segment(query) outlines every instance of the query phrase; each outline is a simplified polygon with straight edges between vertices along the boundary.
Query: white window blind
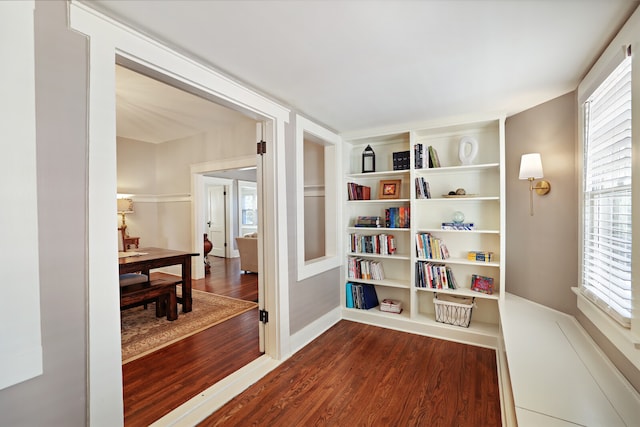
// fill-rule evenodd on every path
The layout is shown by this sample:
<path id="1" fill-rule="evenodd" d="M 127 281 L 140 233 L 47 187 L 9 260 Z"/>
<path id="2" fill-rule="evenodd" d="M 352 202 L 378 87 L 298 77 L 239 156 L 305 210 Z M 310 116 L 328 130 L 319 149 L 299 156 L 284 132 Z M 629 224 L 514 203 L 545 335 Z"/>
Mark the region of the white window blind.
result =
<path id="1" fill-rule="evenodd" d="M 632 309 L 631 274 L 632 247 L 631 176 L 632 171 L 631 154 L 631 57 L 629 56 L 609 75 L 584 103 L 584 142 L 583 157 L 582 274 L 581 288 L 584 294 L 624 326 L 629 327 Z"/>

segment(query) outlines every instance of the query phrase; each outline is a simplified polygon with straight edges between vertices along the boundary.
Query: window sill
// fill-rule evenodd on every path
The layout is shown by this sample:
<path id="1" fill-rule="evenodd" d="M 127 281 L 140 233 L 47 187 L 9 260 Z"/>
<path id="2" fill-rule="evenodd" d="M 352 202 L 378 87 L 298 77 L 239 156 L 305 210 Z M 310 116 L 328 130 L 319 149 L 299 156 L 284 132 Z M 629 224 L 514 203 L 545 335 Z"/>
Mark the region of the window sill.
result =
<path id="1" fill-rule="evenodd" d="M 640 350 L 640 339 L 629 329 L 625 328 L 611 318 L 592 302 L 584 296 L 577 287 L 571 287 L 572 291 L 577 295 L 577 307 L 600 331 L 621 352 L 640 370 L 640 358 L 637 351 Z"/>

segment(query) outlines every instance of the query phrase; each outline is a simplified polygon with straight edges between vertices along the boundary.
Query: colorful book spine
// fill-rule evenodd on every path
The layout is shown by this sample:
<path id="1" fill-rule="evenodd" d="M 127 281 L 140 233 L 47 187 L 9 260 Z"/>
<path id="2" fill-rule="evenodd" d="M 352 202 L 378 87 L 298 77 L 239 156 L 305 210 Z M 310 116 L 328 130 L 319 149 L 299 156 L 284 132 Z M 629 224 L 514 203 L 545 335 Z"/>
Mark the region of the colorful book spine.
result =
<path id="1" fill-rule="evenodd" d="M 485 251 L 469 251 L 468 254 L 468 260 L 478 262 L 493 262 L 494 257 L 494 253 L 493 252 Z"/>

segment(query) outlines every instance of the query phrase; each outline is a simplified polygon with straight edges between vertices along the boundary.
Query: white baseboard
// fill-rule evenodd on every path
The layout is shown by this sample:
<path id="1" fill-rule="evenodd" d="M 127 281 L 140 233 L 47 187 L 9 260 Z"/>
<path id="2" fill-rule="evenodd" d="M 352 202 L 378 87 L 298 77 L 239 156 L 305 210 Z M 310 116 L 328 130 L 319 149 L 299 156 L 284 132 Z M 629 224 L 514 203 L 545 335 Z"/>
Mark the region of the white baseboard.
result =
<path id="1" fill-rule="evenodd" d="M 290 341 L 291 354 L 295 353 L 301 349 L 342 319 L 341 307 L 337 307 L 291 336 Z"/>

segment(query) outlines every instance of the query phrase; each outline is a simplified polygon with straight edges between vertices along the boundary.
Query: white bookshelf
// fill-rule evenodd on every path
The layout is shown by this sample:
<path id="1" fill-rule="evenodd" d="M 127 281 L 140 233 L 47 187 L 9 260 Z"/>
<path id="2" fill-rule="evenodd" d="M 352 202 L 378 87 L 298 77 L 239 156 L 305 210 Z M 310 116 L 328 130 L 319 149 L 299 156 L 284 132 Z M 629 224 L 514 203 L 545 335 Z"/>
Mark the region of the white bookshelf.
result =
<path id="1" fill-rule="evenodd" d="M 344 190 L 343 229 L 347 238 L 353 233 L 366 234 L 393 234 L 397 242 L 397 254 L 388 255 L 352 253 L 348 247 L 344 252 L 345 266 L 344 282 L 374 284 L 379 300 L 390 298 L 402 301 L 402 315 L 383 313 L 377 308 L 362 310 L 346 307 L 346 290 L 342 292 L 343 318 L 371 324 L 483 345 L 496 346 L 499 329 L 499 302 L 504 300 L 505 225 L 504 118 L 493 118 L 488 120 L 471 121 L 463 123 L 411 128 L 369 136 L 361 134 L 344 140 Z M 437 293 L 475 298 L 470 326 L 467 328 L 436 322 L 433 298 Z M 444 264 L 450 268 L 458 283 L 459 289 L 433 289 L 416 287 L 416 264 L 420 261 Z M 384 220 L 384 209 L 395 206 L 409 207 L 411 222 L 408 228 L 372 228 L 354 227 L 357 216 L 381 216 Z M 375 259 L 384 265 L 385 280 L 365 280 L 348 278 L 347 257 L 359 257 Z M 445 242 L 451 257 L 446 259 L 418 258 L 416 248 L 416 235 L 420 233 L 429 233 Z M 414 146 L 420 143 L 425 150 L 431 145 L 437 151 L 441 167 L 416 169 Z M 461 165 L 458 155 L 459 144 L 462 137 L 471 137 L 478 142 L 478 153 L 471 165 Z M 378 199 L 380 180 L 401 179 L 401 192 L 398 199 Z M 472 274 L 492 277 L 494 281 L 494 293 L 490 295 L 470 290 Z M 442 230 L 442 222 L 451 222 L 455 211 L 464 212 L 466 222 L 474 222 L 474 230 Z M 349 182 L 371 187 L 371 200 L 348 201 L 347 186 Z M 376 172 L 361 174 L 361 153 L 368 144 L 376 153 Z M 393 170 L 393 152 L 410 151 L 410 167 L 406 170 Z M 495 255 L 491 262 L 468 261 L 467 256 L 468 251 L 491 251 Z M 417 177 L 429 182 L 431 198 L 417 198 L 415 184 Z M 463 197 L 450 197 L 449 192 L 463 187 L 467 194 Z"/>

